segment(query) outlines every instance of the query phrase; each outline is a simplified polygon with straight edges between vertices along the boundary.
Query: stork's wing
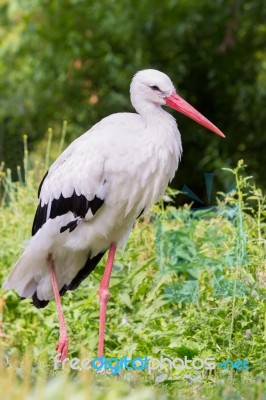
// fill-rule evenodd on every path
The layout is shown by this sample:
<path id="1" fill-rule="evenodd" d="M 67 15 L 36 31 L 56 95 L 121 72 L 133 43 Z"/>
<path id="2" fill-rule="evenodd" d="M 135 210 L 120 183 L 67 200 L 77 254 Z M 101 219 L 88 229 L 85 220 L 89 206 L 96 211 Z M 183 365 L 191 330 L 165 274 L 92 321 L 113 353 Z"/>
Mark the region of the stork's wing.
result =
<path id="1" fill-rule="evenodd" d="M 104 158 L 100 151 L 98 142 L 91 140 L 89 136 L 85 134 L 72 143 L 58 158 L 46 173 L 40 185 L 38 192 L 40 200 L 36 212 L 32 228 L 32 236 L 36 233 L 48 219 L 53 219 L 72 211 L 73 217 L 69 223 L 65 226 L 61 227 L 61 232 L 68 229 L 72 231 L 83 218 L 92 218 L 103 204 L 107 188 L 106 180 L 104 176 Z"/>

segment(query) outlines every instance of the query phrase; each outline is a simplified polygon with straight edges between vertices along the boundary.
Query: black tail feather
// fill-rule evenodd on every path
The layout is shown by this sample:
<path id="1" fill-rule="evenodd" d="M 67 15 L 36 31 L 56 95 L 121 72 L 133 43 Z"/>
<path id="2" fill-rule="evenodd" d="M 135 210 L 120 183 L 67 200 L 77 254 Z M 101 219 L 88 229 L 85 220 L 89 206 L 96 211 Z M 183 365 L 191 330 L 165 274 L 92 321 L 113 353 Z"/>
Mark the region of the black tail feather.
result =
<path id="1" fill-rule="evenodd" d="M 48 301 L 44 300 L 39 300 L 37 296 L 37 292 L 35 292 L 32 297 L 32 304 L 37 308 L 43 308 L 47 306 L 49 302 L 49 299 Z"/>

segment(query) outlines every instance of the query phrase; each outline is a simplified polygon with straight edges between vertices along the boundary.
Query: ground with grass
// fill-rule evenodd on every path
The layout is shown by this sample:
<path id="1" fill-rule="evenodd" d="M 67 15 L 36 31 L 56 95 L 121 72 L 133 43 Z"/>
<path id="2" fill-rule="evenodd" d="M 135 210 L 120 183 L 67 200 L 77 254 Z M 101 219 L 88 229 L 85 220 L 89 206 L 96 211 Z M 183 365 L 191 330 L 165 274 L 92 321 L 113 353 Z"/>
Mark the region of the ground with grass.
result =
<path id="1" fill-rule="evenodd" d="M 106 357 L 163 357 L 189 359 L 213 357 L 215 361 L 215 369 L 169 369 L 167 362 L 160 368 L 149 371 L 120 371 L 117 375 L 98 373 L 92 370 L 54 369 L 55 345 L 58 339 L 58 326 L 54 301 L 41 311 L 31 305 L 29 300 L 20 301 L 15 291 L 0 291 L 0 344 L 1 348 L 0 399 L 61 399 L 75 398 L 84 399 L 262 399 L 266 398 L 265 374 L 266 306 L 265 218 L 266 214 L 265 197 L 252 183 L 252 179 L 243 177 L 243 166 L 241 162 L 234 171 L 223 171 L 231 175 L 236 186 L 230 193 L 220 196 L 215 207 L 193 210 L 193 205 L 177 210 L 170 203 L 161 202 L 152 209 L 150 214 L 137 221 L 124 253 L 118 252 L 111 282 L 106 333 Z M 2 282 L 21 253 L 26 239 L 30 236 L 31 225 L 37 200 L 36 196 L 37 184 L 45 169 L 45 164 L 33 162 L 29 168 L 28 155 L 25 151 L 25 182 L 18 170 L 19 182 L 12 182 L 10 171 L 1 172 L 0 238 L 0 282 Z M 92 275 L 74 292 L 69 292 L 62 298 L 70 340 L 70 358 L 96 357 L 97 347 L 99 308 L 97 290 L 104 266 L 104 259 Z M 241 370 L 217 366 L 228 359 L 249 361 L 248 368 Z"/>

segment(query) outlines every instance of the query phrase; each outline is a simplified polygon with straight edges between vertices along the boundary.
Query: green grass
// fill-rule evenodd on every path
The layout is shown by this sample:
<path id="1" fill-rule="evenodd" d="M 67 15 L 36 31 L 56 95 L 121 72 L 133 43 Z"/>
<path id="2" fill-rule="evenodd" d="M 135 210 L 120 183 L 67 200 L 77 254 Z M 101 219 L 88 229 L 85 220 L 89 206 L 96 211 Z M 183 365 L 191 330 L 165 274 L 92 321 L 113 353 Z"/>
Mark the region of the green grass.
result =
<path id="1" fill-rule="evenodd" d="M 189 206 L 176 210 L 171 205 L 164 207 L 161 203 L 154 207 L 151 213 L 138 221 L 130 237 L 125 253 L 118 252 L 111 281 L 106 332 L 106 357 L 159 357 L 201 358 L 214 357 L 217 363 L 229 359 L 246 359 L 252 364 L 249 371 L 225 371 L 217 367 L 214 371 L 167 370 L 155 371 L 150 374 L 146 371 L 122 371 L 119 376 L 103 375 L 91 371 L 53 370 L 53 361 L 58 334 L 58 326 L 54 301 L 42 310 L 35 309 L 28 300 L 21 301 L 14 291 L 0 291 L 0 340 L 1 352 L 0 399 L 49 398 L 113 399 L 266 399 L 265 373 L 266 305 L 265 218 L 266 214 L 265 197 L 252 183 L 252 179 L 243 177 L 243 166 L 241 161 L 234 171 L 226 171 L 236 183 L 236 189 L 218 201 L 216 209 L 196 211 Z M 10 171 L 1 172 L 0 238 L 0 281 L 1 283 L 21 253 L 25 241 L 30 235 L 31 225 L 37 201 L 36 196 L 37 185 L 49 159 L 47 154 L 43 162 L 28 160 L 27 150 L 25 156 L 26 182 L 12 182 Z M 97 291 L 104 266 L 104 259 L 94 272 L 75 292 L 66 294 L 63 299 L 63 306 L 67 322 L 70 341 L 70 357 L 96 357 L 97 347 L 99 309 Z"/>

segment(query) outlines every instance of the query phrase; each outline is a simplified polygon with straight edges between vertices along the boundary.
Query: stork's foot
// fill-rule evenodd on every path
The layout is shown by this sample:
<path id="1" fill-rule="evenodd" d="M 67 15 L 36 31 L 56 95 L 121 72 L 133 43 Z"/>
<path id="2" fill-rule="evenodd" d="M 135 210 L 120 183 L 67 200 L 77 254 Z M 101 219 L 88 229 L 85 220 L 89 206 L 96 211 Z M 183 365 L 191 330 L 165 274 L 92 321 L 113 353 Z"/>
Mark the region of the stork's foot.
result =
<path id="1" fill-rule="evenodd" d="M 69 341 L 68 336 L 61 336 L 63 337 L 59 337 L 59 340 L 57 344 L 56 349 L 58 354 L 61 354 L 59 360 L 63 361 L 65 359 L 68 357 L 68 345 Z"/>

